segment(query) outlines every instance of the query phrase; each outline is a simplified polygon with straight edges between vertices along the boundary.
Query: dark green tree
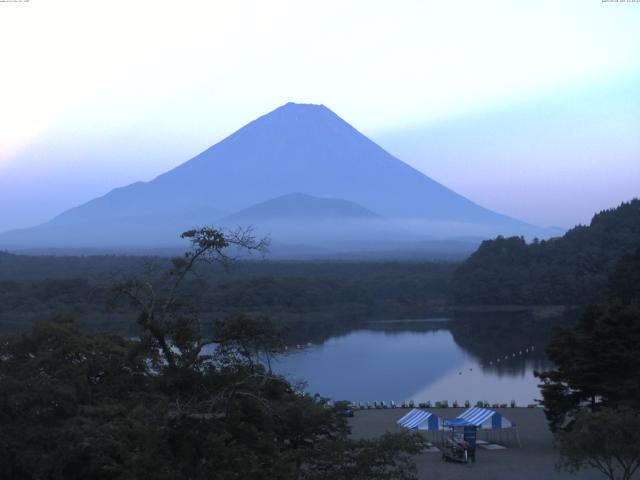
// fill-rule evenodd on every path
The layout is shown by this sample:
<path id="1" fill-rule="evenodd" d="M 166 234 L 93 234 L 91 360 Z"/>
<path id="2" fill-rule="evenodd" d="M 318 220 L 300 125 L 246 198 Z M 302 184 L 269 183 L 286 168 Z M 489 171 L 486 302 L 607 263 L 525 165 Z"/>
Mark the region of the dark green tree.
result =
<path id="1" fill-rule="evenodd" d="M 80 332 L 68 318 L 57 318 L 50 322 L 38 325 L 28 334 L 4 336 L 0 345 L 0 470 L 2 478 L 28 479 L 35 478 L 116 478 L 125 473 L 143 472 L 150 451 L 161 428 L 167 401 L 152 388 L 154 379 L 143 356 L 137 354 L 131 341 L 118 335 L 90 335 Z"/>
<path id="2" fill-rule="evenodd" d="M 634 474 L 640 467 L 640 412 L 623 407 L 618 409 L 604 408 L 596 412 L 582 411 L 576 417 L 571 430 L 556 433 L 556 443 L 560 451 L 561 459 L 558 467 L 574 474 L 585 468 L 595 468 L 611 480 L 630 480 Z"/>
<path id="3" fill-rule="evenodd" d="M 312 453 L 312 457 L 302 472 L 301 478 L 308 480 L 357 480 L 380 479 L 414 478 L 417 472 L 414 457 L 421 452 L 423 445 L 418 435 L 401 435 L 386 433 L 378 439 L 373 439 L 322 441 L 318 443 Z"/>
<path id="4" fill-rule="evenodd" d="M 589 306 L 573 328 L 560 330 L 547 349 L 547 354 L 556 366 L 554 370 L 537 374 L 542 380 L 543 405 L 560 453 L 559 468 L 575 473 L 589 467 L 596 469 L 612 480 L 629 480 L 640 465 L 640 353 L 640 300 L 637 284 L 640 267 L 640 249 L 633 254 L 624 256 L 611 276 L 609 300 L 607 304 Z"/>
<path id="5" fill-rule="evenodd" d="M 636 198 L 613 209 L 603 211 L 595 215 L 588 226 L 579 225 L 569 230 L 561 237 L 528 243 L 521 237 L 502 238 L 486 241 L 455 271 L 451 284 L 451 295 L 456 303 L 478 305 L 585 305 L 596 302 L 606 301 L 608 278 L 624 255 L 631 253 L 640 246 L 640 199 Z"/>
<path id="6" fill-rule="evenodd" d="M 542 381 L 543 405 L 552 429 L 556 430 L 570 425 L 572 419 L 584 408 L 594 411 L 602 407 L 626 406 L 640 410 L 640 311 L 640 298 L 637 294 L 637 277 L 640 270 L 640 249 L 635 254 L 625 256 L 612 276 L 612 286 L 610 299 L 606 304 L 590 306 L 585 311 L 574 328 L 560 330 L 548 346 L 547 353 L 556 369 L 538 374 Z"/>
<path id="7" fill-rule="evenodd" d="M 143 333 L 138 341 L 112 334 L 87 334 L 66 318 L 42 324 L 29 333 L 6 336 L 0 340 L 0 478 L 26 479 L 190 479 L 313 479 L 326 478 L 415 479 L 412 456 L 423 448 L 421 436 L 408 434 L 388 435 L 378 440 L 356 441 L 349 438 L 349 428 L 340 404 L 333 405 L 325 398 L 309 396 L 269 369 L 269 358 L 279 352 L 283 343 L 269 321 L 238 315 L 214 323 L 208 330 L 180 290 L 186 277 L 193 274 L 198 263 L 229 261 L 228 248 L 260 249 L 265 245 L 249 235 L 232 237 L 210 228 L 185 232 L 193 247 L 185 256 L 174 260 L 172 269 L 165 277 L 131 278 L 118 283 L 114 290 L 116 297 L 129 299 Z"/>

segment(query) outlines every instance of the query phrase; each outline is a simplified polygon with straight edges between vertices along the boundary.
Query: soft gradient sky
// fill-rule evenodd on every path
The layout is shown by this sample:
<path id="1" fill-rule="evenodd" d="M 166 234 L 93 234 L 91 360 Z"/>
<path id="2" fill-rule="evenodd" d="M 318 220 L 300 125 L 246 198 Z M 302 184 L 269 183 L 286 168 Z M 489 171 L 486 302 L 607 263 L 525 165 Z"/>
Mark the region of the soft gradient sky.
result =
<path id="1" fill-rule="evenodd" d="M 640 194 L 640 3 L 611 3 L 593 0 L 330 1 L 139 1 L 33 0 L 27 3 L 0 3 L 0 230 L 31 225 L 123 184 L 150 179 L 196 154 L 254 118 L 288 101 L 323 103 L 401 159 L 486 207 L 538 224 L 567 226 L 589 220 L 593 212 Z"/>

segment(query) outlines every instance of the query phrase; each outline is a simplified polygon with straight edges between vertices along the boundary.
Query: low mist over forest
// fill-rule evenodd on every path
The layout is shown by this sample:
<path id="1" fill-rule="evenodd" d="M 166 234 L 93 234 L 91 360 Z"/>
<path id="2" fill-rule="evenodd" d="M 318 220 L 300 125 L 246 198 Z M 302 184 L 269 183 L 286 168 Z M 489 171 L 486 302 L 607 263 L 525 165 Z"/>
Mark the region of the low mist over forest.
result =
<path id="1" fill-rule="evenodd" d="M 250 123 L 190 160 L 148 182 L 139 182 L 113 190 L 107 194 L 62 213 L 46 223 L 32 228 L 12 231 L 0 235 L 0 245 L 14 251 L 51 252 L 57 249 L 83 253 L 98 249 L 103 252 L 139 252 L 144 249 L 170 249 L 175 253 L 186 246 L 179 238 L 179 233 L 195 226 L 212 225 L 228 228 L 252 226 L 258 236 L 270 236 L 272 243 L 271 255 L 276 258 L 316 259 L 331 256 L 365 259 L 425 258 L 460 259 L 472 252 L 482 239 L 503 234 L 545 238 L 563 232 L 557 228 L 540 228 L 484 208 L 437 182 L 388 153 L 323 105 L 288 103 Z"/>
<path id="2" fill-rule="evenodd" d="M 305 330 L 302 324 L 326 322 L 333 327 L 378 318 L 414 318 L 466 310 L 470 306 L 515 306 L 558 305 L 579 306 L 607 296 L 609 276 L 620 259 L 640 244 L 640 200 L 633 200 L 616 208 L 595 215 L 590 225 L 575 227 L 562 237 L 528 243 L 521 237 L 500 238 L 485 242 L 465 261 L 352 261 L 347 260 L 273 261 L 254 256 L 232 263 L 228 271 L 222 268 L 198 267 L 196 276 L 183 283 L 183 292 L 201 312 L 213 319 L 233 313 L 244 312 L 270 316 L 275 322 Z M 131 326 L 131 315 L 121 308 L 110 308 L 109 301 L 112 284 L 124 278 L 146 276 L 152 281 L 160 281 L 164 272 L 172 264 L 167 256 L 148 257 L 119 255 L 70 256 L 32 256 L 0 253 L 0 321 L 4 328 L 21 328 L 59 312 L 71 314 L 94 328 L 128 330 Z"/>

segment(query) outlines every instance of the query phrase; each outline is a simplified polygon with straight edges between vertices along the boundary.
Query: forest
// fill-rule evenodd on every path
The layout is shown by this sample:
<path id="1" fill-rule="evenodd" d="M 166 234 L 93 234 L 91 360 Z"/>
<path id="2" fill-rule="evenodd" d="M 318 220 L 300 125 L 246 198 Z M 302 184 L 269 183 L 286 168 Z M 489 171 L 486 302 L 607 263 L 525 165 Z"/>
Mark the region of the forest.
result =
<path id="1" fill-rule="evenodd" d="M 182 293 L 203 313 L 213 319 L 240 312 L 268 316 L 276 323 L 290 325 L 295 330 L 308 330 L 319 324 L 325 329 L 373 318 L 414 318 L 440 310 L 447 301 L 447 285 L 457 264 L 444 262 L 278 262 L 253 259 L 233 262 L 226 266 L 195 266 L 196 274 L 182 285 Z M 28 327 L 34 322 L 58 313 L 72 314 L 81 324 L 93 329 L 120 331 L 135 328 L 127 308 L 112 305 L 110 301 L 113 284 L 124 278 L 143 276 L 159 282 L 170 263 L 169 258 L 153 257 L 102 256 L 73 257 L 29 256 L 0 253 L 0 325 L 6 330 Z"/>
<path id="2" fill-rule="evenodd" d="M 224 252 L 236 240 L 249 250 L 264 250 L 261 240 L 248 237 L 234 240 L 214 229 L 191 230 L 183 234 L 193 245 L 184 255 L 176 258 L 111 256 L 64 257 L 0 254 L 0 321 L 5 332 L 0 343 L 0 469 L 14 478 L 143 478 L 253 478 L 257 475 L 286 479 L 415 479 L 415 457 L 425 446 L 417 434 L 388 434 L 373 440 L 353 440 L 347 420 L 348 405 L 304 393 L 303 388 L 271 371 L 269 359 L 285 352 L 287 343 L 325 337 L 370 319 L 416 318 L 448 312 L 465 312 L 448 327 L 456 341 L 483 361 L 496 355 L 495 338 L 532 332 L 531 340 L 545 344 L 556 369 L 540 373 L 544 409 L 560 449 L 562 468 L 576 471 L 603 452 L 599 444 L 585 444 L 599 436 L 577 434 L 580 428 L 601 430 L 616 448 L 623 448 L 606 425 L 617 425 L 619 432 L 640 423 L 637 413 L 638 276 L 640 261 L 638 200 L 596 215 L 590 225 L 577 227 L 561 238 L 527 244 L 518 237 L 485 242 L 467 262 L 273 262 L 256 259 L 235 261 Z M 540 318 L 525 309 L 475 322 L 474 307 L 501 306 L 501 302 L 513 304 L 574 306 L 559 316 Z M 637 448 L 619 462 L 631 474 L 638 466 Z M 206 345 L 216 345 L 212 355 L 202 354 Z"/>
<path id="3" fill-rule="evenodd" d="M 589 226 L 577 226 L 559 238 L 528 243 L 520 237 L 502 238 L 486 241 L 463 263 L 437 261 L 312 261 L 270 261 L 267 256 L 252 255 L 224 265 L 196 265 L 194 275 L 183 283 L 181 292 L 200 312 L 219 320 L 230 314 L 241 313 L 267 316 L 279 325 L 286 326 L 293 336 L 311 336 L 320 331 L 335 331 L 365 320 L 416 318 L 468 310 L 516 305 L 525 308 L 544 305 L 580 306 L 607 298 L 609 277 L 619 259 L 640 244 L 640 200 L 636 199 L 595 215 Z M 171 262 L 169 258 L 116 255 L 76 256 L 29 256 L 0 252 L 0 328 L 6 330 L 24 329 L 39 321 L 59 313 L 73 316 L 81 325 L 96 330 L 135 332 L 136 327 L 127 308 L 111 304 L 112 285 L 123 279 L 142 276 L 153 282 L 160 281 Z"/>
<path id="4" fill-rule="evenodd" d="M 635 199 L 614 209 L 605 210 L 595 215 L 588 226 L 580 225 L 570 230 L 562 237 L 528 243 L 522 237 L 501 237 L 483 242 L 476 252 L 455 271 L 451 283 L 451 297 L 456 304 L 477 305 L 581 305 L 606 299 L 609 293 L 608 278 L 617 263 L 625 254 L 632 253 L 640 244 L 640 199 Z"/>
<path id="5" fill-rule="evenodd" d="M 350 428 L 345 417 L 346 404 L 311 395 L 271 370 L 268 359 L 284 352 L 281 335 L 268 320 L 237 314 L 213 323 L 208 331 L 200 329 L 200 318 L 180 287 L 198 263 L 225 263 L 225 247 L 234 242 L 212 228 L 185 232 L 184 236 L 191 239 L 194 247 L 183 256 L 174 258 L 163 279 L 151 284 L 141 276 L 122 279 L 113 285 L 114 300 L 128 304 L 142 333 L 135 339 L 112 333 L 91 334 L 79 327 L 72 318 L 60 315 L 25 332 L 4 335 L 0 344 L 0 468 L 3 479 L 101 479 L 150 478 L 167 480 L 190 479 L 247 479 L 256 478 L 313 480 L 334 479 L 415 479 L 416 468 L 412 457 L 424 448 L 424 441 L 415 433 L 387 434 L 375 439 L 356 440 L 349 437 Z M 250 250 L 261 245 L 249 238 L 242 238 L 240 243 Z M 206 354 L 204 348 L 214 345 L 213 353 Z"/>

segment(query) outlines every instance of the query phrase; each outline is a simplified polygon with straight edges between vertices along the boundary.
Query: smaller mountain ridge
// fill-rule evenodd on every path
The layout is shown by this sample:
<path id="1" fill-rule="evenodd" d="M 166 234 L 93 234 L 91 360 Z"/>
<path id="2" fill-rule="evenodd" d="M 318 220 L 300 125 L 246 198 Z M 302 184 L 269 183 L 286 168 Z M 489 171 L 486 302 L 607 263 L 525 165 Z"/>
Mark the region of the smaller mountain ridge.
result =
<path id="1" fill-rule="evenodd" d="M 331 220 L 366 219 L 377 220 L 383 217 L 356 203 L 346 200 L 334 198 L 322 198 L 300 193 L 293 193 L 281 196 L 253 205 L 223 219 L 223 223 L 235 222 L 296 221 L 314 221 Z"/>

